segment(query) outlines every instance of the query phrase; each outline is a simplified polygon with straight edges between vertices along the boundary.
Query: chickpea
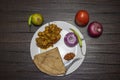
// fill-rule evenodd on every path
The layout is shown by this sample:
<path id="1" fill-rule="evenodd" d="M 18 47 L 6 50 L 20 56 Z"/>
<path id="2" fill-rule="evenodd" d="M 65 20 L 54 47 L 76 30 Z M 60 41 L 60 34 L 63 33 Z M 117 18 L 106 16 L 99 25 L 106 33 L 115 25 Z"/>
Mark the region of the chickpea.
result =
<path id="1" fill-rule="evenodd" d="M 42 34 L 42 32 L 40 32 L 39 31 L 38 36 L 41 36 Z"/>

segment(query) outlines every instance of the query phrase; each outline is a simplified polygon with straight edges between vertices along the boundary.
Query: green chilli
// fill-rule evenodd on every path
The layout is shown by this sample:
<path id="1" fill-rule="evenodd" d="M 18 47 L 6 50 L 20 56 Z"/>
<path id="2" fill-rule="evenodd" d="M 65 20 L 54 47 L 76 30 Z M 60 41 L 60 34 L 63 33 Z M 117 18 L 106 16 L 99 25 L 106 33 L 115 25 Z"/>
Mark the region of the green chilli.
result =
<path id="1" fill-rule="evenodd" d="M 28 26 L 31 26 L 32 25 L 31 21 L 32 15 L 31 15 L 28 20 Z"/>
<path id="2" fill-rule="evenodd" d="M 82 40 L 80 36 L 77 31 L 73 30 L 75 29 L 70 28 L 70 30 L 74 32 L 74 33 L 77 37 L 78 39 L 79 45 L 82 49 Z"/>

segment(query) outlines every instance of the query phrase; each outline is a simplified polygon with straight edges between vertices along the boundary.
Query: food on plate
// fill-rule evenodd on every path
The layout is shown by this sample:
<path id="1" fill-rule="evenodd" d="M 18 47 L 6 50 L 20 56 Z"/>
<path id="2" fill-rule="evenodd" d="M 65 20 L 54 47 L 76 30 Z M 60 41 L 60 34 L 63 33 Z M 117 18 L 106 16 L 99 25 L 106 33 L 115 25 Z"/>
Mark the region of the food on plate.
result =
<path id="1" fill-rule="evenodd" d="M 43 72 L 50 75 L 54 75 L 53 76 L 65 74 L 66 70 L 66 69 L 63 63 L 61 56 L 57 47 L 55 48 L 50 50 L 46 52 L 44 52 L 40 54 L 38 54 L 34 56 L 34 60 L 33 60 L 38 68 L 39 69 Z"/>
<path id="2" fill-rule="evenodd" d="M 89 13 L 85 10 L 80 10 L 76 13 L 75 18 L 75 23 L 79 26 L 86 26 L 88 24 L 89 20 Z"/>
<path id="3" fill-rule="evenodd" d="M 64 57 L 65 60 L 70 60 L 74 58 L 75 56 L 75 54 L 71 52 L 69 53 L 67 53 Z"/>
<path id="4" fill-rule="evenodd" d="M 31 26 L 32 24 L 36 26 L 38 26 L 42 25 L 42 24 L 44 20 L 42 14 L 36 13 L 35 13 L 31 15 L 30 16 L 28 20 L 28 25 Z"/>
<path id="5" fill-rule="evenodd" d="M 72 32 L 70 32 L 66 34 L 64 38 L 64 41 L 66 45 L 70 47 L 74 47 L 78 42 L 76 35 Z"/>
<path id="6" fill-rule="evenodd" d="M 77 31 L 73 30 L 75 29 L 70 28 L 71 32 L 72 30 L 73 32 L 77 37 L 80 47 L 82 47 L 82 40 L 80 36 Z"/>
<path id="7" fill-rule="evenodd" d="M 62 29 L 58 27 L 58 26 L 54 24 L 49 24 L 51 25 L 46 26 L 44 31 L 43 32 L 39 32 L 38 35 L 38 37 L 36 39 L 37 46 L 43 49 L 47 49 L 49 47 L 54 45 L 52 44 L 54 44 L 58 41 L 59 41 L 61 37 L 60 33 Z"/>
<path id="8" fill-rule="evenodd" d="M 88 26 L 88 34 L 92 37 L 98 37 L 102 34 L 103 30 L 103 28 L 102 24 L 96 21 L 91 22 Z"/>

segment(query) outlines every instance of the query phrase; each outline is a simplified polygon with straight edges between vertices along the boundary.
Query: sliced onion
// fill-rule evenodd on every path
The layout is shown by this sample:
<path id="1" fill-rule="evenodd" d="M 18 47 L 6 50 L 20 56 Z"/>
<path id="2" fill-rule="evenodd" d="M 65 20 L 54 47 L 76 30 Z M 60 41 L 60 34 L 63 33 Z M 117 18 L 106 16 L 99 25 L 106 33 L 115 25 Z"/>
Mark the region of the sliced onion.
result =
<path id="1" fill-rule="evenodd" d="M 76 35 L 72 32 L 70 32 L 66 34 L 64 38 L 64 41 L 66 45 L 70 47 L 74 47 L 78 42 Z"/>

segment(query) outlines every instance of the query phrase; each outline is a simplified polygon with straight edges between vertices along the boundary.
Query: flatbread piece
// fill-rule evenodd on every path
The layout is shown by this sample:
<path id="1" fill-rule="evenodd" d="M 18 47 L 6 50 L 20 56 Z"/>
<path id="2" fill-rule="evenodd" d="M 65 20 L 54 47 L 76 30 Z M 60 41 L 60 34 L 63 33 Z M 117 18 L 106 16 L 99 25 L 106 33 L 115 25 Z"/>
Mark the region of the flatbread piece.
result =
<path id="1" fill-rule="evenodd" d="M 61 58 L 58 48 L 57 47 L 55 48 L 50 50 L 46 52 L 44 52 L 40 54 L 38 54 L 34 56 L 34 61 L 33 59 L 34 62 L 38 68 L 39 69 L 41 69 L 39 70 L 47 74 L 55 76 L 63 74 L 65 74 L 66 70 L 66 69 Z"/>

